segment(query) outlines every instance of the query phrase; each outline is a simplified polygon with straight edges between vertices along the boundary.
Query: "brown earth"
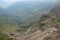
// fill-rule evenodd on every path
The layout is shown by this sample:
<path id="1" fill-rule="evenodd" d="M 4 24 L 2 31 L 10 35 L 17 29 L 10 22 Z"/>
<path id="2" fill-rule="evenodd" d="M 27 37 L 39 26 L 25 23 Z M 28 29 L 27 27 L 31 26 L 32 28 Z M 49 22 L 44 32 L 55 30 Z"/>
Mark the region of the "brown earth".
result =
<path id="1" fill-rule="evenodd" d="M 37 30 L 36 32 L 30 34 L 22 35 L 24 36 L 19 36 L 19 34 L 11 33 L 10 35 L 7 31 L 6 33 L 11 37 L 9 38 L 13 38 L 15 40 L 42 40 L 46 37 L 52 34 L 56 31 L 58 30 L 55 28 L 50 28 L 48 29 L 47 30 L 42 32 L 41 30 Z"/>

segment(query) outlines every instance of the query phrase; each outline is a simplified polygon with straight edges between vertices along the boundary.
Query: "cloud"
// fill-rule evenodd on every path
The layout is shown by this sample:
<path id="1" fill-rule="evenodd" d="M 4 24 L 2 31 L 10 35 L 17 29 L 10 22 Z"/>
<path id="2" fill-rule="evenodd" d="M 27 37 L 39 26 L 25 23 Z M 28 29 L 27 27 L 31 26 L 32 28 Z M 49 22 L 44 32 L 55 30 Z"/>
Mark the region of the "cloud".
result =
<path id="1" fill-rule="evenodd" d="M 0 6 L 4 8 L 5 8 L 15 3 L 16 2 L 18 2 L 21 1 L 19 2 L 24 1 L 46 1 L 53 2 L 58 0 L 0 0 Z"/>
<path id="2" fill-rule="evenodd" d="M 0 6 L 4 8 L 5 8 L 16 2 L 23 1 L 28 1 L 26 0 L 0 0 Z"/>

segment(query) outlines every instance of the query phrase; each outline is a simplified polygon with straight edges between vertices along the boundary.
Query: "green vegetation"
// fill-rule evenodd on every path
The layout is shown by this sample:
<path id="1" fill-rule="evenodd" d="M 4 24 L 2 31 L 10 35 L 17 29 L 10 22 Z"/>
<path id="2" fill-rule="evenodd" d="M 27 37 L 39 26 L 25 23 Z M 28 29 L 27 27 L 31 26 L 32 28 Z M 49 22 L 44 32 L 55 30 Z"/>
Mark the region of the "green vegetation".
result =
<path id="1" fill-rule="evenodd" d="M 23 6 L 17 3 L 19 5 L 16 5 L 15 4 L 13 6 L 9 7 L 6 9 L 6 12 L 1 9 L 0 9 L 0 29 L 1 31 L 16 32 L 16 33 L 24 34 L 31 27 L 31 29 L 29 30 L 29 33 L 32 33 L 35 32 L 36 30 L 42 30 L 43 31 L 47 30 L 48 28 L 53 27 L 57 28 L 59 30 L 57 32 L 49 36 L 48 38 L 46 38 L 47 40 L 49 39 L 56 36 L 56 35 L 60 35 L 60 13 L 59 12 L 58 13 L 55 11 L 55 12 L 51 12 L 49 14 L 47 14 L 53 6 L 52 6 L 55 3 L 51 4 L 50 3 L 48 4 L 49 3 L 39 4 L 37 3 L 35 4 L 35 3 L 31 4 L 29 3 L 29 5 L 21 3 L 25 6 Z M 5 34 L 6 33 L 0 32 L 0 40 L 13 40 L 9 38 L 9 36 L 7 34 Z M 41 16 L 41 14 L 45 13 L 46 14 Z M 54 35 L 54 36 L 51 36 Z M 29 6 L 29 5 L 31 5 Z M 40 7 L 40 6 L 42 6 Z M 49 10 L 47 11 L 47 10 Z M 13 14 L 11 15 L 11 14 Z M 40 3 L 40 2 L 39 2 Z M 47 4 L 47 5 L 46 5 Z M 49 5 L 50 4 L 50 5 Z M 16 7 L 17 7 L 17 8 Z M 13 8 L 13 9 L 12 8 Z M 15 9 L 16 8 L 16 9 Z M 40 16 L 41 16 L 41 17 Z"/>
<path id="2" fill-rule="evenodd" d="M 45 25 L 41 27 L 42 29 L 42 27 L 45 28 L 46 27 L 47 28 L 54 27 L 58 29 L 56 32 L 51 35 L 47 36 L 44 40 L 49 40 L 56 37 L 57 39 L 59 35 L 60 38 L 60 11 L 59 13 L 60 10 L 58 11 L 57 7 L 56 9 L 55 9 L 46 16 L 49 18 L 44 18 L 46 19 L 41 22 L 41 23 L 45 24 Z M 59 7 L 59 9 L 60 9 L 60 8 Z"/>
<path id="3" fill-rule="evenodd" d="M 0 31 L 0 40 L 13 40 L 10 38 L 8 38 L 10 37 L 6 34 Z"/>
<path id="4" fill-rule="evenodd" d="M 14 19 L 13 18 L 2 13 L 1 15 L 0 13 L 0 30 L 5 30 L 12 31 L 16 31 L 17 27 L 15 23 L 14 24 Z"/>

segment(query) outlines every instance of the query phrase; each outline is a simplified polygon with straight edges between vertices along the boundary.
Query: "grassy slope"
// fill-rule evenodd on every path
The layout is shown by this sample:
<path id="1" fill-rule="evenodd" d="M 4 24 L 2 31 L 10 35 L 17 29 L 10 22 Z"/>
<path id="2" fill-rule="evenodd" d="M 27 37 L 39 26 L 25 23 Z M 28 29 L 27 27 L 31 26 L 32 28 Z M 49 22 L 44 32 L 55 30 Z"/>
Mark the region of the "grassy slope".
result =
<path id="1" fill-rule="evenodd" d="M 0 40 L 11 40 L 13 39 L 9 38 L 9 36 L 1 31 L 0 32 Z"/>
<path id="2" fill-rule="evenodd" d="M 9 16 L 2 13 L 2 15 L 0 12 L 0 30 L 5 30 L 12 31 L 16 31 L 17 27 L 14 22 L 13 18 L 9 17 Z"/>

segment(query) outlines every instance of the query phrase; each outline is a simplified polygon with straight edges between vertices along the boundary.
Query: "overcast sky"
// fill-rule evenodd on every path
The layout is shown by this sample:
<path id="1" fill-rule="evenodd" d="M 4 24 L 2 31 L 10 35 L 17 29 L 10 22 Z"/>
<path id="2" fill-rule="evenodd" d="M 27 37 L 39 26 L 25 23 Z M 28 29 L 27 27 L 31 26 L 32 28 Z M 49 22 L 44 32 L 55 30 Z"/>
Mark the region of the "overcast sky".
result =
<path id="1" fill-rule="evenodd" d="M 7 7 L 12 4 L 16 2 L 18 2 L 21 1 L 19 2 L 24 1 L 58 1 L 56 0 L 0 0 L 0 7 Z"/>

